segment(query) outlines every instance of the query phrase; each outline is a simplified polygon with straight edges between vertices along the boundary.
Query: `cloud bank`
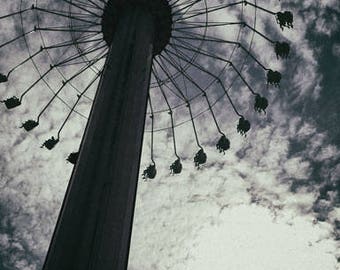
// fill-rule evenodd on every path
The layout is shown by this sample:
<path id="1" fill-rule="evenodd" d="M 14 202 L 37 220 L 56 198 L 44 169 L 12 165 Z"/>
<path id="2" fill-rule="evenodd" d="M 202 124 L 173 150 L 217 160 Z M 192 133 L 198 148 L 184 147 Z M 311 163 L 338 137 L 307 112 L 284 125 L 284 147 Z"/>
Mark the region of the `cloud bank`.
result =
<path id="1" fill-rule="evenodd" d="M 231 269 L 338 269 L 340 224 L 339 217 L 339 196 L 340 154 L 339 145 L 330 139 L 328 131 L 321 127 L 315 116 L 316 112 L 323 109 L 317 102 L 325 95 L 324 75 L 325 70 L 320 68 L 319 56 L 324 48 L 315 44 L 310 35 L 326 35 L 331 39 L 339 27 L 339 18 L 335 15 L 339 10 L 339 3 L 335 1 L 305 1 L 298 3 L 291 1 L 281 1 L 282 9 L 292 9 L 295 16 L 294 30 L 280 31 L 272 17 L 261 13 L 258 25 L 260 31 L 273 33 L 292 42 L 293 54 L 284 64 L 277 62 L 270 46 L 257 36 L 251 49 L 266 65 L 280 70 L 285 76 L 280 89 L 271 88 L 265 93 L 271 104 L 266 115 L 254 116 L 252 105 L 242 83 L 237 81 L 230 91 L 252 122 L 252 130 L 245 139 L 235 132 L 238 119 L 226 111 L 225 103 L 219 103 L 213 108 L 232 142 L 232 148 L 224 157 L 215 150 L 215 142 L 218 138 L 208 113 L 196 119 L 200 136 L 208 157 L 208 163 L 200 170 L 194 169 L 192 158 L 196 150 L 190 123 L 176 128 L 184 169 L 180 176 L 170 177 L 167 169 L 173 161 L 171 134 L 164 132 L 157 133 L 155 154 L 158 170 L 157 179 L 148 182 L 140 181 L 138 193 L 129 269 L 205 269 L 208 265 L 218 270 L 227 266 Z M 71 123 L 62 143 L 53 153 L 39 148 L 41 142 L 58 124 L 67 110 L 61 105 L 53 107 L 54 115 L 47 118 L 43 127 L 35 133 L 27 135 L 17 129 L 22 119 L 47 98 L 48 94 L 39 98 L 32 98 L 29 105 L 18 112 L 7 112 L 2 106 L 0 110 L 1 127 L 0 150 L 1 169 L 0 186 L 0 269 L 40 270 L 45 255 L 72 168 L 65 161 L 65 157 L 77 148 L 85 122 L 78 116 Z M 149 138 L 147 133 L 145 138 L 141 171 L 149 164 Z M 251 84 L 257 89 L 265 90 L 263 74 L 259 73 Z M 244 73 L 257 71 L 255 64 L 248 59 Z M 338 43 L 334 43 L 331 51 L 334 56 L 339 55 Z M 281 10 L 279 1 L 269 5 L 269 9 Z M 4 89 L 0 97 L 7 97 L 9 89 Z M 258 1 L 258 5 L 267 6 L 266 1 Z M 244 35 L 245 42 L 250 42 L 249 36 Z"/>

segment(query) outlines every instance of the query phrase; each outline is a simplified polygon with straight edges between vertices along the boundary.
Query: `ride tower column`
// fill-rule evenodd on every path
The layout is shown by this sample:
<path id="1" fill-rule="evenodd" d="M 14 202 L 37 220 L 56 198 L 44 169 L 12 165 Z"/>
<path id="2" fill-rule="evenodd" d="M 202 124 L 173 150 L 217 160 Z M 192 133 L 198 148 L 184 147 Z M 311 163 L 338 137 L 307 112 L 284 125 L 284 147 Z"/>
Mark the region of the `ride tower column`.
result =
<path id="1" fill-rule="evenodd" d="M 79 156 L 70 180 L 43 268 L 45 270 L 126 270 L 127 266 L 140 161 L 152 61 L 154 55 L 159 54 L 169 41 L 171 32 L 171 10 L 167 0 L 156 0 L 152 1 L 136 0 L 125 1 L 109 0 L 106 6 L 102 19 L 102 26 L 103 36 L 110 48 L 82 142 Z"/>

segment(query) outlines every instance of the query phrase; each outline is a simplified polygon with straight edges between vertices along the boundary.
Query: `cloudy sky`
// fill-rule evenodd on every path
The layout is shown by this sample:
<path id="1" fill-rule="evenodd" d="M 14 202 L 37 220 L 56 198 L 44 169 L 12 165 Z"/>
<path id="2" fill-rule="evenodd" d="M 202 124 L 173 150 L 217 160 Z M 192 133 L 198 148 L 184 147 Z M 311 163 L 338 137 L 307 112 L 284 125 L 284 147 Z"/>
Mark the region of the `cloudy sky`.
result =
<path id="1" fill-rule="evenodd" d="M 339 80 L 340 68 L 340 2 L 335 0 L 301 1 L 261 1 L 257 3 L 274 11 L 291 10 L 294 14 L 294 29 L 281 31 L 273 16 L 257 10 L 256 28 L 274 39 L 290 41 L 292 49 L 290 59 L 278 62 L 270 44 L 256 34 L 252 44 L 252 53 L 266 65 L 284 74 L 280 88 L 266 88 L 263 72 L 248 58 L 243 71 L 246 78 L 256 90 L 267 97 L 270 105 L 266 114 L 259 115 L 254 112 L 252 100 L 240 79 L 229 91 L 237 106 L 253 124 L 246 138 L 236 132 L 237 119 L 225 99 L 213 106 L 218 119 L 231 142 L 231 149 L 223 156 L 215 148 L 218 135 L 208 112 L 195 119 L 200 140 L 208 157 L 207 164 L 199 170 L 194 168 L 193 157 L 197 150 L 190 122 L 176 128 L 179 155 L 183 158 L 183 173 L 177 176 L 170 176 L 168 168 L 175 158 L 172 148 L 172 139 L 169 130 L 155 133 L 155 158 L 158 170 L 157 179 L 139 182 L 129 266 L 129 270 L 144 269 L 211 269 L 287 270 L 339 269 L 340 253 L 340 199 L 339 194 L 340 162 L 340 107 Z M 27 96 L 27 102 L 17 109 L 9 112 L 3 104 L 0 109 L 0 270 L 33 270 L 41 268 L 72 168 L 65 160 L 68 154 L 77 149 L 86 120 L 75 114 L 63 131 L 62 140 L 52 152 L 39 148 L 44 140 L 55 134 L 68 111 L 63 103 L 53 105 L 37 130 L 27 134 L 18 128 L 22 121 L 33 118 L 51 94 L 42 85 Z M 32 67 L 26 67 L 14 73 L 10 83 L 0 84 L 0 99 L 18 95 L 26 84 L 35 80 L 36 72 Z M 21 40 L 10 49 L 0 48 L 0 72 L 4 73 L 17 62 L 16 58 L 24 59 L 24 44 Z M 15 36 L 18 21 L 8 19 L 0 21 L 0 44 Z M 141 171 L 150 163 L 150 134 L 145 134 Z M 233 14 L 223 13 L 215 14 L 214 20 L 237 17 L 241 9 L 235 8 Z M 6 0 L 1 15 L 18 7 L 17 1 Z M 166 113 L 157 118 L 156 127 L 161 128 L 170 124 Z M 211 32 L 233 40 L 238 33 L 233 29 L 228 32 Z M 254 10 L 248 7 L 243 18 L 254 24 Z M 239 48 L 232 59 L 238 64 L 245 57 Z M 241 41 L 248 45 L 251 41 L 251 33 L 244 31 Z M 60 74 L 52 74 L 47 79 L 53 87 L 57 77 L 60 83 Z M 188 116 L 179 109 L 176 115 L 178 124 Z M 62 98 L 70 102 L 77 96 L 64 92 Z M 156 107 L 162 109 L 164 104 L 157 100 L 157 94 L 152 92 Z M 40 43 L 35 39 L 28 39 L 30 46 L 40 48 Z M 81 78 L 75 84 L 81 90 L 87 78 Z M 219 68 L 218 64 L 207 61 L 203 63 L 210 68 Z M 86 115 L 89 104 L 88 100 L 80 105 Z M 33 19 L 28 16 L 24 18 L 27 25 Z M 212 100 L 218 96 L 217 92 L 211 91 Z M 221 75 L 228 85 L 229 75 Z M 48 63 L 46 56 L 37 61 Z M 203 102 L 193 107 L 197 112 Z M 148 119 L 146 130 L 151 127 Z"/>

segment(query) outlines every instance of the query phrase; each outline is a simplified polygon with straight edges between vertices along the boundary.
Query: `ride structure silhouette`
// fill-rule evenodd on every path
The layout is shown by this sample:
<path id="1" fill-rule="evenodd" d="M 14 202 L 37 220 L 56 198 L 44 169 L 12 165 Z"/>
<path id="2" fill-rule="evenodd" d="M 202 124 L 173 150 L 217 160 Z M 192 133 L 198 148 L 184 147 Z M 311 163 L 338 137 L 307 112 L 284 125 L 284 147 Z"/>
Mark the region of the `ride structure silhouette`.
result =
<path id="1" fill-rule="evenodd" d="M 24 47 L 28 57 L 9 62 L 12 66 L 0 65 L 0 83 L 10 88 L 13 76 L 32 65 L 37 75 L 19 92 L 1 100 L 9 111 L 21 106 L 32 93 L 43 86 L 52 93 L 52 97 L 39 110 L 37 117 L 24 121 L 21 126 L 27 132 L 35 132 L 51 105 L 58 100 L 67 108 L 68 112 L 56 133 L 43 143 L 42 147 L 52 151 L 62 140 L 61 133 L 74 113 L 88 120 L 79 151 L 72 152 L 66 160 L 75 165 L 44 265 L 44 270 L 70 269 L 75 270 L 122 270 L 127 268 L 130 241 L 143 137 L 146 118 L 150 123 L 151 147 L 150 164 L 141 175 L 146 180 L 156 178 L 157 170 L 154 155 L 154 132 L 167 129 L 171 131 L 175 158 L 169 169 L 172 175 L 179 175 L 184 169 L 176 145 L 176 127 L 190 121 L 198 149 L 193 158 L 194 165 L 199 168 L 209 160 L 199 139 L 196 118 L 206 112 L 211 115 L 219 137 L 216 141 L 217 151 L 224 154 L 230 147 L 231 143 L 223 129 L 214 109 L 215 104 L 225 99 L 238 120 L 236 131 L 245 136 L 251 128 L 251 124 L 237 107 L 230 92 L 236 81 L 240 81 L 254 99 L 254 113 L 265 113 L 269 103 L 266 97 L 255 90 L 244 74 L 245 61 L 252 61 L 262 72 L 264 88 L 279 87 L 282 75 L 262 64 L 252 46 L 254 37 L 263 39 L 273 47 L 272 53 L 279 59 L 286 59 L 290 53 L 290 44 L 284 40 L 273 40 L 256 28 L 256 19 L 259 13 L 269 14 L 281 29 L 293 27 L 293 14 L 288 11 L 272 12 L 254 1 L 180 0 L 97 0 L 27 1 L 17 0 L 16 10 L 0 16 L 0 22 L 15 22 L 16 35 L 11 35 L 0 47 L 8 57 L 16 46 Z M 155 127 L 157 120 L 167 115 L 170 125 Z M 244 12 L 250 8 L 253 13 L 252 24 Z M 81 111 L 82 104 L 93 104 L 90 111 Z M 226 39 L 225 34 L 235 33 L 232 39 Z M 57 86 L 56 77 L 61 78 Z M 219 67 L 212 71 L 211 66 Z"/>

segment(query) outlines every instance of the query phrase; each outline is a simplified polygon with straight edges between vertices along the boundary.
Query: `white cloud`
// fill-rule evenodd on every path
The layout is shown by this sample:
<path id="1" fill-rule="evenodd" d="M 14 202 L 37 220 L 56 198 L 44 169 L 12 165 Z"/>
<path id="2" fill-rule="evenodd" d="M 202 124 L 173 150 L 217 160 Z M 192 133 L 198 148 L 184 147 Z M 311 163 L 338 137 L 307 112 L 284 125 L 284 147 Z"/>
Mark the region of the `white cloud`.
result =
<path id="1" fill-rule="evenodd" d="M 253 113 L 252 100 L 243 84 L 237 82 L 231 90 L 233 96 L 252 121 L 252 129 L 246 139 L 235 132 L 237 121 L 225 99 L 213 108 L 219 121 L 231 140 L 232 149 L 224 156 L 217 153 L 213 141 L 219 136 L 208 113 L 196 120 L 200 138 L 208 155 L 208 164 L 200 171 L 195 170 L 192 161 L 196 148 L 190 122 L 176 129 L 180 154 L 183 158 L 184 172 L 179 176 L 169 177 L 168 167 L 174 160 L 171 138 L 160 133 L 155 136 L 156 146 L 155 153 L 158 170 L 157 179 L 149 182 L 140 182 L 139 187 L 130 263 L 130 269 L 188 269 L 188 265 L 198 270 L 207 268 L 204 263 L 210 262 L 209 267 L 217 270 L 228 264 L 235 269 L 249 269 L 250 260 L 254 270 L 270 265 L 279 269 L 335 269 L 336 242 L 332 238 L 333 227 L 331 223 L 339 216 L 339 209 L 334 207 L 335 195 L 330 191 L 331 199 L 316 201 L 319 195 L 319 185 L 307 184 L 311 177 L 314 161 L 327 163 L 340 155 L 336 146 L 327 144 L 327 134 L 319 131 L 315 124 L 295 114 L 291 105 L 301 104 L 310 98 L 317 99 L 320 94 L 322 75 L 317 73 L 318 64 L 314 52 L 305 35 L 308 27 L 317 19 L 315 31 L 331 34 L 333 30 L 322 17 L 325 7 L 335 7 L 338 1 L 303 1 L 304 12 L 299 14 L 301 7 L 295 6 L 295 29 L 281 32 L 273 17 L 259 12 L 258 21 L 259 30 L 273 34 L 278 38 L 292 40 L 293 56 L 285 62 L 277 61 L 272 49 L 266 41 L 256 36 L 252 50 L 266 65 L 281 70 L 286 77 L 280 89 L 266 89 L 264 71 L 253 85 L 268 96 L 270 107 L 267 115 L 259 117 Z M 67 110 L 59 103 L 54 106 L 52 116 L 46 115 L 41 128 L 29 135 L 15 129 L 23 119 L 36 115 L 35 110 L 51 95 L 40 86 L 36 93 L 42 96 L 31 95 L 29 103 L 18 111 L 8 113 L 1 107 L 1 133 L 0 144 L 2 169 L 0 199 L 4 209 L 0 233 L 0 245 L 12 266 L 18 269 L 37 269 L 44 257 L 70 173 L 71 167 L 65 163 L 65 156 L 77 148 L 84 121 L 77 117 L 71 122 L 56 150 L 51 153 L 39 148 L 41 142 L 57 129 Z M 320 182 L 336 182 L 340 174 L 338 166 L 332 169 L 329 176 L 326 172 Z M 149 137 L 145 136 L 141 171 L 149 162 Z M 291 155 L 291 140 L 305 144 L 301 151 Z M 269 4 L 265 1 L 258 1 L 263 6 L 269 5 L 274 10 L 279 10 L 279 1 Z M 169 125 L 169 119 L 166 112 L 160 119 L 159 126 Z M 329 219 L 324 222 L 316 222 L 319 211 Z M 252 19 L 252 9 L 247 7 L 246 18 Z M 234 75 L 229 70 L 223 79 L 227 81 Z M 196 106 L 197 111 L 207 104 L 199 101 Z M 245 32 L 242 37 L 249 42 L 250 34 Z M 251 69 L 252 61 L 248 60 L 245 67 Z M 235 37 L 235 31 L 230 31 L 228 38 Z M 267 255 L 262 260 L 256 260 L 260 255 Z M 23 81 L 32 79 L 27 73 Z M 253 79 L 253 74 L 247 74 L 247 79 Z M 11 89 L 1 95 L 6 97 Z M 189 116 L 185 107 L 185 113 L 183 118 Z"/>
<path id="2" fill-rule="evenodd" d="M 267 209 L 254 205 L 250 207 L 243 206 L 227 209 L 220 215 L 221 223 L 213 225 L 207 224 L 198 235 L 197 246 L 192 246 L 192 259 L 189 265 L 189 269 L 205 269 L 212 267 L 217 270 L 228 268 L 229 269 L 247 269 L 251 270 L 270 269 L 280 270 L 289 269 L 295 270 L 308 269 L 335 269 L 336 262 L 331 254 L 334 250 L 334 244 L 329 240 L 321 240 L 323 237 L 323 229 L 314 225 L 309 221 L 300 217 L 279 216 L 273 223 L 274 218 Z"/>

